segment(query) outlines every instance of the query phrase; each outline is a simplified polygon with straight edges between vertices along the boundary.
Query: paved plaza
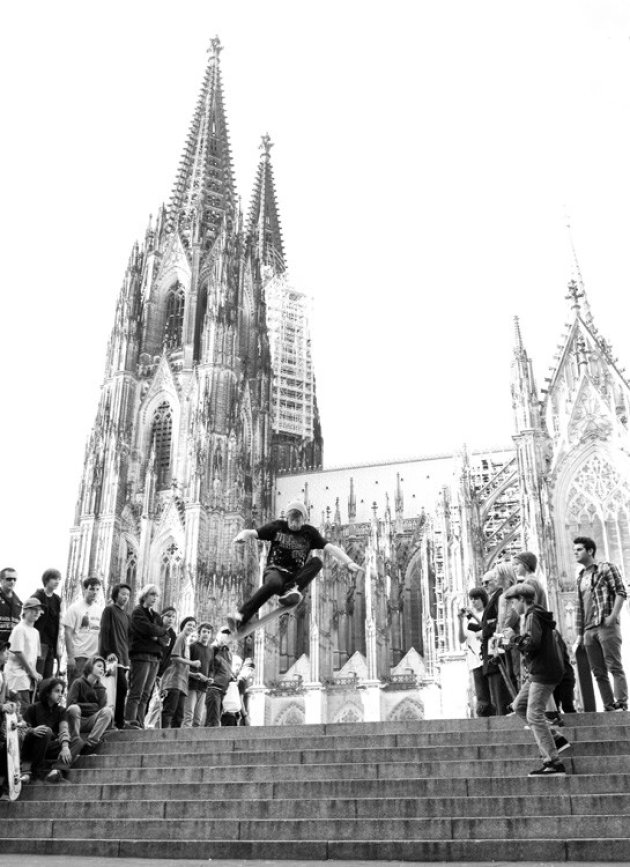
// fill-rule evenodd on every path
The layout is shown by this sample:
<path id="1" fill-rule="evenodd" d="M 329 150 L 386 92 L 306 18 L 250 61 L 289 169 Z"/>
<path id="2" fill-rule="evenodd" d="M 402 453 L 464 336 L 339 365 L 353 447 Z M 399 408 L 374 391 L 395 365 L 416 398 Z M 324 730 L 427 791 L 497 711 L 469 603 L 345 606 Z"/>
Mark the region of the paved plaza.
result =
<path id="1" fill-rule="evenodd" d="M 205 867 L 210 864 L 214 867 L 381 867 L 434 867 L 438 862 L 364 861 L 341 861 L 231 860 L 167 859 L 156 862 L 152 859 L 102 858 L 92 858 L 60 856 L 14 855 L 0 856 L 0 867 L 148 867 L 151 863 L 159 867 Z M 581 867 L 609 867 L 610 862 L 562 862 L 536 861 L 520 862 L 495 861 L 491 862 L 439 862 L 441 864 L 449 863 L 449 867 L 512 867 L 517 863 L 522 867 Z"/>

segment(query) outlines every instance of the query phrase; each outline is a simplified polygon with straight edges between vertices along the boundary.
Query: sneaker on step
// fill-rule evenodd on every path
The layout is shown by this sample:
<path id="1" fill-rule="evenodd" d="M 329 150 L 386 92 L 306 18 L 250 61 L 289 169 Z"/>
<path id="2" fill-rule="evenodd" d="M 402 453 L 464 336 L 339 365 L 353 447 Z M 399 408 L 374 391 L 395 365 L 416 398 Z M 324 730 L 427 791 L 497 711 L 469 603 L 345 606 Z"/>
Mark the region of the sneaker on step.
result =
<path id="1" fill-rule="evenodd" d="M 615 701 L 614 706 L 614 710 L 617 711 L 627 711 L 629 706 L 625 703 L 619 701 Z"/>
<path id="2" fill-rule="evenodd" d="M 279 604 L 285 607 L 290 607 L 296 605 L 301 601 L 303 597 L 300 591 L 294 586 L 288 589 L 283 595 L 279 597 Z"/>
<path id="3" fill-rule="evenodd" d="M 238 611 L 232 616 L 228 616 L 226 619 L 228 627 L 232 633 L 236 633 L 242 624 L 242 616 Z"/>
<path id="4" fill-rule="evenodd" d="M 571 743 L 563 736 L 558 734 L 554 738 L 555 745 L 558 752 L 559 753 L 571 748 Z"/>
<path id="5" fill-rule="evenodd" d="M 138 730 L 143 728 L 141 724 L 136 720 L 130 721 L 125 721 L 124 728 L 126 730 Z"/>
<path id="6" fill-rule="evenodd" d="M 61 782 L 62 778 L 61 771 L 57 770 L 51 770 L 45 777 L 45 782 L 52 783 L 57 783 Z"/>
<path id="7" fill-rule="evenodd" d="M 544 762 L 542 767 L 533 771 L 528 774 L 529 777 L 548 776 L 562 776 L 566 775 L 566 771 L 565 767 L 561 762 L 557 761 L 553 762 L 550 761 Z"/>

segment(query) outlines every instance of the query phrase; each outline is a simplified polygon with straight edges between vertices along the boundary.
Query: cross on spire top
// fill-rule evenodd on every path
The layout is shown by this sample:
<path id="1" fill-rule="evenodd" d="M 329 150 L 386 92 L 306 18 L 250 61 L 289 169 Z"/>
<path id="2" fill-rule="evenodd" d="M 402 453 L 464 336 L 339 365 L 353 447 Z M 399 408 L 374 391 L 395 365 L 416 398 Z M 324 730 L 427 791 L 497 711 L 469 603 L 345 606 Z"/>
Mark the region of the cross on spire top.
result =
<path id="1" fill-rule="evenodd" d="M 571 280 L 568 285 L 568 295 L 565 296 L 566 300 L 572 300 L 573 302 L 571 306 L 573 310 L 579 312 L 581 308 L 580 300 L 584 297 L 584 293 L 577 284 L 575 280 Z"/>
<path id="2" fill-rule="evenodd" d="M 264 134 L 266 135 L 261 136 L 261 142 L 259 146 L 259 149 L 264 152 L 263 156 L 268 157 L 271 149 L 274 145 L 268 133 Z"/>
<path id="3" fill-rule="evenodd" d="M 217 58 L 218 58 L 223 48 L 220 41 L 219 37 L 216 36 L 210 40 L 210 45 L 207 51 L 209 54 Z"/>

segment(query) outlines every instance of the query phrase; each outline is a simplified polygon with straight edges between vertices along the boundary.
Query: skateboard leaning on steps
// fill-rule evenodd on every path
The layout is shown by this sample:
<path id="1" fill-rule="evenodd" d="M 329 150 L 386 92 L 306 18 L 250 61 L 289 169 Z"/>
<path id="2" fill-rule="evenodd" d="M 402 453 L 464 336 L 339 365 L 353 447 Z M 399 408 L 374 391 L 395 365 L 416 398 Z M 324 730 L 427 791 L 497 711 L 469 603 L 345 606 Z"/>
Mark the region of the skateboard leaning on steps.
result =
<path id="1" fill-rule="evenodd" d="M 10 800 L 15 800 L 20 796 L 22 785 L 19 741 L 18 732 L 18 722 L 16 713 L 8 713 L 5 718 L 6 722 L 7 773 L 7 783 Z"/>
<path id="2" fill-rule="evenodd" d="M 102 682 L 106 689 L 107 701 L 107 705 L 115 712 L 116 707 L 117 693 L 118 669 L 128 670 L 126 666 L 121 665 L 117 662 L 107 662 L 105 670 L 105 675 Z"/>
<path id="3" fill-rule="evenodd" d="M 291 606 L 279 606 L 269 613 L 258 619 L 248 621 L 243 627 L 237 629 L 236 636 L 239 640 L 262 628 L 283 616 L 290 614 L 297 609 L 303 600 Z"/>

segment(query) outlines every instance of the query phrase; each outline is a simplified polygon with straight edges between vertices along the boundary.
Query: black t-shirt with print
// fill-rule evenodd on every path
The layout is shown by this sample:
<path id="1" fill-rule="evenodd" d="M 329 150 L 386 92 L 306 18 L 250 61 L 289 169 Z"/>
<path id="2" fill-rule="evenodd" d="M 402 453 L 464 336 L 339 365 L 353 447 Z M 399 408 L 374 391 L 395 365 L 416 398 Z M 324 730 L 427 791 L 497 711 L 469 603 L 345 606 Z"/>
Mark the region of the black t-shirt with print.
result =
<path id="1" fill-rule="evenodd" d="M 258 538 L 264 541 L 269 541 L 271 545 L 267 560 L 267 567 L 277 567 L 294 574 L 300 571 L 303 567 L 311 550 L 324 548 L 327 542 L 313 526 L 305 524 L 297 531 L 290 530 L 286 520 L 277 520 L 265 525 L 257 530 Z"/>

